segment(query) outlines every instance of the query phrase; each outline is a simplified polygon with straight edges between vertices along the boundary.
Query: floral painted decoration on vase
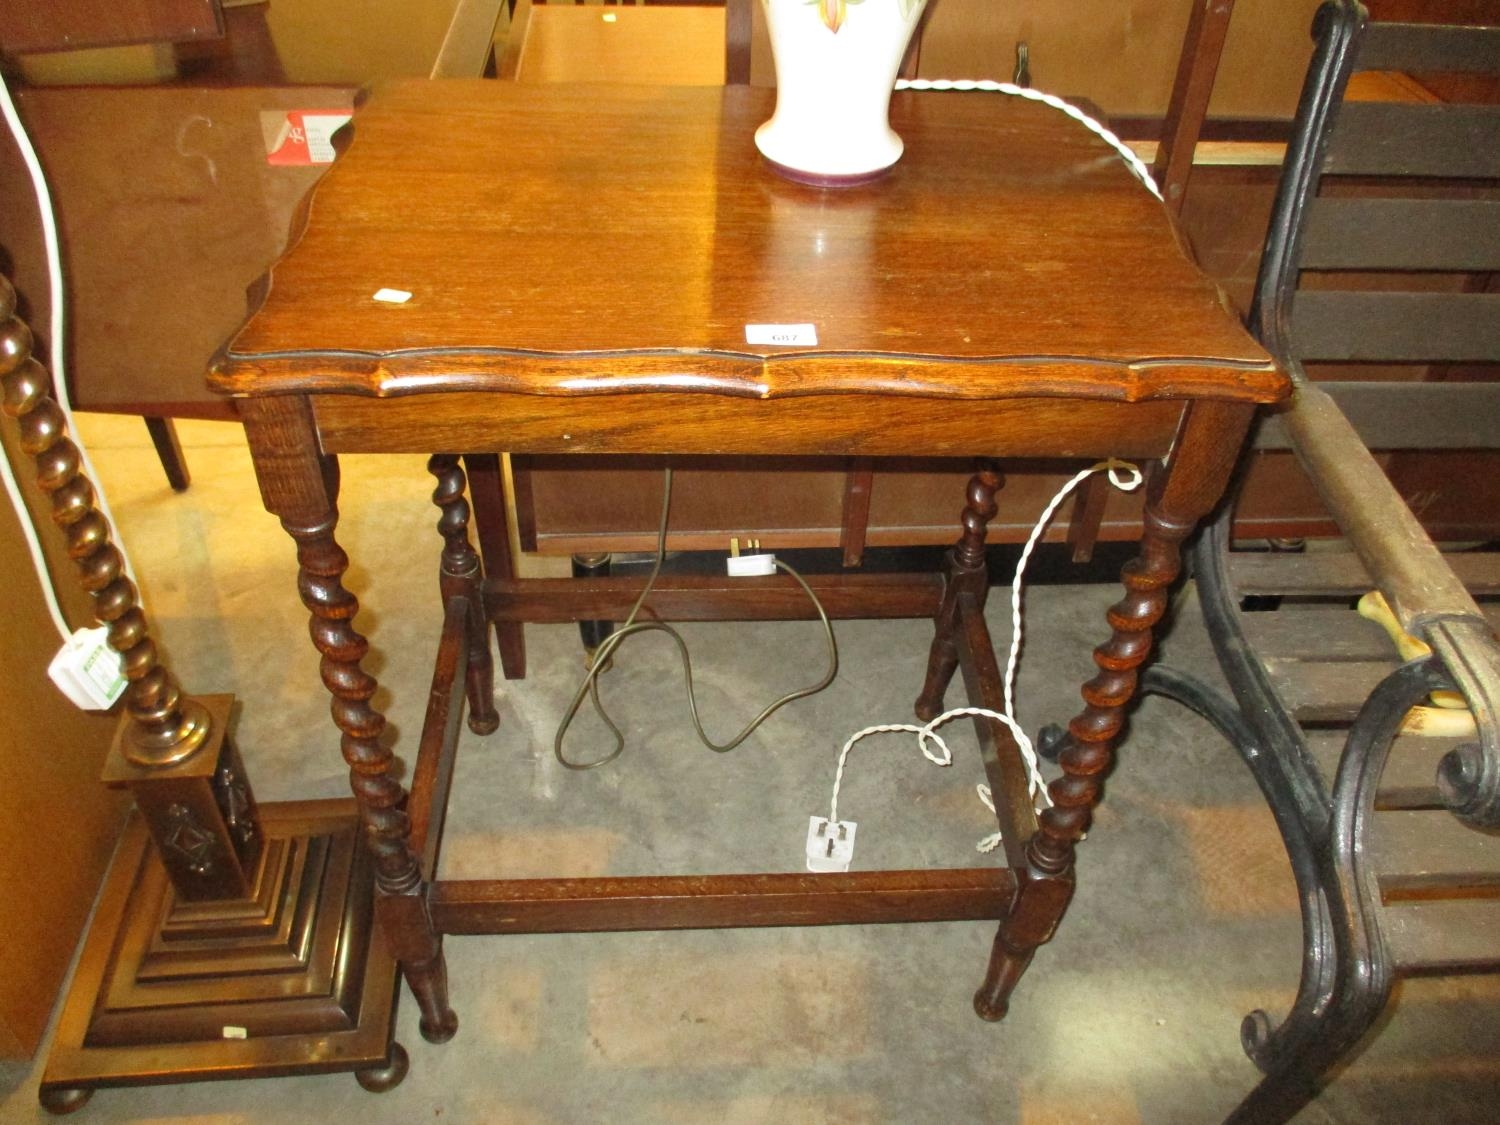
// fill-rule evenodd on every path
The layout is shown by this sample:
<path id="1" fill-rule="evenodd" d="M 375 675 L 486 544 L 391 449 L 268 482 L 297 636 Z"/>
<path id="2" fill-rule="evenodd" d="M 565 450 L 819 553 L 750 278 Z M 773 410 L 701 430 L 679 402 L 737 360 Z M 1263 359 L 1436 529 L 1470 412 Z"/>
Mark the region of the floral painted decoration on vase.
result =
<path id="1" fill-rule="evenodd" d="M 808 0 L 809 6 L 816 5 L 819 9 L 819 13 L 824 23 L 832 32 L 837 33 L 843 25 L 848 14 L 848 6 L 864 4 L 867 0 Z M 903 16 L 910 16 L 918 5 L 919 0 L 894 0 L 901 5 Z"/>
<path id="2" fill-rule="evenodd" d="M 888 108 L 902 58 L 929 0 L 761 0 L 776 68 L 776 110 L 756 132 L 756 145 L 778 175 L 822 187 L 853 186 L 870 181 L 898 162 L 904 146 L 888 122 Z"/>

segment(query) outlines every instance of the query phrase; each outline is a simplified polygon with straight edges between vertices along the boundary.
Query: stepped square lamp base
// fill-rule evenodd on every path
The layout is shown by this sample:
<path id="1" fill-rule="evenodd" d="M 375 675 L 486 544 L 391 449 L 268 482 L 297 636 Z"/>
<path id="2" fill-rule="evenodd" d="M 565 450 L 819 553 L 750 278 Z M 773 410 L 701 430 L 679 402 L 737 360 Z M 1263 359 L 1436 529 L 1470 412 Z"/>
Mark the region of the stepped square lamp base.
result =
<path id="1" fill-rule="evenodd" d="M 350 1071 L 365 1088 L 378 1092 L 399 1084 L 408 1067 L 405 1051 L 393 1038 L 398 968 L 372 926 L 372 869 L 360 839 L 355 802 L 342 799 L 260 805 L 264 842 L 250 895 L 246 899 L 195 903 L 179 901 L 139 814 L 131 817 L 108 875 L 65 1006 L 41 1085 L 40 1101 L 50 1111 L 63 1114 L 84 1105 L 95 1088 Z"/>

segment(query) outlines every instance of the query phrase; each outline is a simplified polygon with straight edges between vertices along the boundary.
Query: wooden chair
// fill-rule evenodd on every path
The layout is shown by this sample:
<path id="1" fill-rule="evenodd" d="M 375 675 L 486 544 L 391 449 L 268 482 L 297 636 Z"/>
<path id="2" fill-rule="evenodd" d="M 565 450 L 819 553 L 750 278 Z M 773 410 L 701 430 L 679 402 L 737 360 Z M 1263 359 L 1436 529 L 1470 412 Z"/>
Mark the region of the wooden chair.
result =
<path id="1" fill-rule="evenodd" d="M 1286 1120 L 1315 1095 L 1326 1072 L 1354 1049 L 1380 1014 L 1399 974 L 1500 971 L 1500 849 L 1491 831 L 1500 823 L 1500 653 L 1493 622 L 1467 591 L 1500 593 L 1500 562 L 1494 554 L 1440 555 L 1367 448 L 1500 447 L 1500 386 L 1477 382 L 1313 383 L 1303 365 L 1308 362 L 1500 362 L 1500 295 L 1485 290 L 1500 261 L 1500 108 L 1495 105 L 1382 104 L 1344 100 L 1351 73 L 1374 70 L 1500 73 L 1500 29 L 1370 23 L 1356 0 L 1329 0 L 1316 20 L 1317 50 L 1308 76 L 1261 269 L 1252 327 L 1298 385 L 1292 406 L 1260 435 L 1262 447 L 1291 446 L 1345 537 L 1334 549 L 1303 554 L 1232 550 L 1228 512 L 1205 531 L 1192 556 L 1198 595 L 1232 699 L 1197 678 L 1160 666 L 1146 675 L 1145 689 L 1174 697 L 1205 716 L 1235 745 L 1253 772 L 1279 824 L 1300 894 L 1304 937 L 1301 985 L 1293 1008 L 1278 1025 L 1262 1011 L 1245 1017 L 1242 1042 L 1265 1076 L 1230 1120 L 1261 1123 Z M 1378 589 L 1404 634 L 1403 649 L 1351 607 L 1354 597 Z M 1432 730 L 1466 726 L 1456 737 L 1432 737 Z"/>
<path id="2" fill-rule="evenodd" d="M 59 222 L 71 323 L 68 373 L 70 398 L 79 409 L 144 416 L 173 488 L 186 488 L 190 479 L 172 425 L 173 418 L 235 419 L 232 403 L 207 389 L 204 376 L 212 356 L 245 318 L 245 293 L 284 248 L 292 214 L 325 167 L 268 165 L 265 121 L 291 109 L 351 109 L 356 91 L 352 85 L 287 85 L 266 34 L 261 8 L 224 12 L 231 35 L 218 46 L 226 66 L 214 70 L 199 43 L 184 67 L 194 81 L 145 86 L 41 86 L 18 90 L 16 101 L 46 170 Z M 48 307 L 45 263 L 38 217 L 20 155 L 7 138 L 0 138 L 0 183 L 7 206 L 0 210 L 0 244 L 46 355 Z M 433 77 L 482 74 L 488 63 L 495 26 L 506 0 L 461 0 L 433 61 Z M 13 40 L 30 50 L 44 46 L 66 27 L 31 29 L 31 37 Z M 152 29 L 153 35 L 174 40 L 187 32 L 175 26 Z"/>

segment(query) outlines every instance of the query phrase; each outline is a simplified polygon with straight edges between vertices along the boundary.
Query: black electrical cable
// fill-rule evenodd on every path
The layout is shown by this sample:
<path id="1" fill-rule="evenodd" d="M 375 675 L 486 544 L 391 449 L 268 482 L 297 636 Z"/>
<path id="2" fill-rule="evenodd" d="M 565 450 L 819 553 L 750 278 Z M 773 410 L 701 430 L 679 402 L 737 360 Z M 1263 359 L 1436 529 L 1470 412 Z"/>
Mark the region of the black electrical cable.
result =
<path id="1" fill-rule="evenodd" d="M 699 741 L 713 752 L 727 753 L 740 745 L 768 718 L 786 704 L 822 691 L 832 683 L 838 671 L 837 646 L 831 624 L 821 603 L 805 579 L 790 566 L 776 559 L 774 566 L 792 577 L 808 595 L 821 621 L 828 646 L 829 660 L 826 675 L 815 685 L 783 695 L 767 706 L 727 743 L 717 744 L 708 737 L 702 725 L 693 685 L 691 658 L 686 644 L 678 632 L 666 623 L 657 621 L 636 622 L 636 618 L 659 577 L 666 556 L 666 541 L 672 490 L 672 471 L 669 466 L 664 473 L 663 499 L 658 531 L 656 558 L 650 575 L 620 628 L 613 632 L 595 651 L 588 671 L 565 712 L 554 737 L 554 757 L 567 769 L 581 771 L 597 768 L 618 758 L 625 748 L 624 735 L 605 710 L 598 693 L 598 677 L 608 665 L 611 656 L 628 636 L 647 631 L 666 632 L 676 643 L 682 663 L 691 718 Z M 597 713 L 613 734 L 615 745 L 609 753 L 593 761 L 577 762 L 569 760 L 563 750 L 564 740 L 585 696 L 589 696 Z"/>

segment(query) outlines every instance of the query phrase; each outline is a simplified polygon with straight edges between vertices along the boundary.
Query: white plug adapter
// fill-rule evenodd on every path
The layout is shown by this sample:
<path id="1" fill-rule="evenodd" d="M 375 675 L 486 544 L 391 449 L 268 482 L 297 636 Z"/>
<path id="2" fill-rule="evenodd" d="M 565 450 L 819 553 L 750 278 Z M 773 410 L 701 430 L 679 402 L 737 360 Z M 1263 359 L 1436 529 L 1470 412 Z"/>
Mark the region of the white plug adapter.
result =
<path id="1" fill-rule="evenodd" d="M 49 677 L 80 709 L 101 711 L 108 710 L 125 690 L 127 683 L 121 655 L 108 644 L 108 627 L 76 630 L 49 664 Z"/>
<path id="2" fill-rule="evenodd" d="M 847 872 L 851 862 L 857 824 L 844 820 L 832 825 L 827 818 L 812 815 L 810 819 L 806 847 L 806 863 L 808 870 L 817 873 Z"/>
<path id="3" fill-rule="evenodd" d="M 741 577 L 770 575 L 775 573 L 775 555 L 768 553 L 750 555 L 734 556 L 726 558 L 727 572 L 730 577 Z"/>

